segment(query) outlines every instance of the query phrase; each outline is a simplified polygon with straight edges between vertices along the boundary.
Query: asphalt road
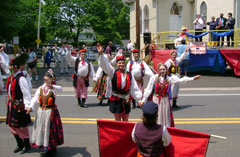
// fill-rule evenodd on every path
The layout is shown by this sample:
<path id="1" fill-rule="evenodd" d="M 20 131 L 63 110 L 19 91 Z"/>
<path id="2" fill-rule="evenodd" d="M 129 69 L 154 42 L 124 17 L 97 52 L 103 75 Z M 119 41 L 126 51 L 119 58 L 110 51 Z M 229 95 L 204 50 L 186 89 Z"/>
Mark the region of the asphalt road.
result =
<path id="1" fill-rule="evenodd" d="M 187 83 L 181 86 L 181 88 L 178 103 L 181 107 L 181 108 L 173 112 L 177 129 L 178 128 L 191 130 L 228 137 L 226 140 L 215 138 L 211 138 L 208 148 L 207 157 L 224 156 L 236 157 L 240 155 L 239 144 L 240 136 L 239 132 L 240 128 L 240 118 L 239 114 L 240 108 L 239 100 L 240 96 L 240 78 L 235 77 L 232 71 L 228 70 L 225 76 L 208 72 L 201 72 L 202 78 L 199 80 Z M 57 83 L 62 85 L 64 88 L 64 92 L 59 94 L 56 99 L 63 123 L 65 143 L 58 150 L 57 156 L 69 157 L 73 156 L 98 157 L 99 155 L 97 128 L 96 123 L 91 119 L 112 119 L 113 115 L 109 111 L 107 105 L 103 106 L 98 106 L 98 101 L 95 93 L 90 92 L 87 101 L 89 108 L 81 108 L 77 106 L 77 102 L 73 91 L 71 73 L 73 69 L 72 67 L 69 74 L 60 76 L 57 68 L 55 71 L 57 78 Z M 6 97 L 1 95 L 0 108 L 0 156 L 6 156 L 10 157 L 21 156 L 39 156 L 39 153 L 43 150 L 33 149 L 31 152 L 24 155 L 11 153 L 15 146 L 15 141 L 4 121 L 6 113 L 6 107 L 5 105 Z M 134 121 L 132 119 L 140 119 L 141 115 L 141 109 L 133 109 L 130 114 L 130 121 Z M 33 81 L 33 93 L 39 85 L 43 83 L 42 78 L 38 81 Z M 40 79 L 47 69 L 40 68 L 39 71 Z M 35 117 L 35 113 L 31 113 L 31 117 Z M 31 133 L 32 127 L 30 127 L 30 135 Z M 196 75 L 192 73 L 191 75 Z"/>

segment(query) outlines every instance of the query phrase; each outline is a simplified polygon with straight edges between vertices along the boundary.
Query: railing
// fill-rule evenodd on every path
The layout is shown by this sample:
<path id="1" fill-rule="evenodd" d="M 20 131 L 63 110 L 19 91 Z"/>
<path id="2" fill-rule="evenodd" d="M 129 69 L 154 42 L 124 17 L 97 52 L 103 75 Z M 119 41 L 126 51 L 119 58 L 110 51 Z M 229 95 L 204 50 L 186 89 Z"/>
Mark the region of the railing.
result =
<path id="1" fill-rule="evenodd" d="M 179 34 L 183 33 L 181 32 L 183 31 L 168 31 L 170 32 L 165 32 L 151 33 L 152 39 L 152 49 L 159 49 L 174 48 L 175 43 L 175 39 L 179 38 Z M 211 41 L 211 33 L 206 34 L 208 35 L 202 37 L 202 42 L 206 42 L 208 47 L 217 47 L 218 44 L 220 44 L 219 41 Z M 239 38 L 239 34 L 240 28 L 238 28 L 234 30 L 234 48 L 237 48 L 239 43 L 240 43 Z M 192 42 L 196 41 L 195 40 L 194 38 L 188 37 L 186 36 L 185 38 L 187 43 Z M 195 34 L 195 32 L 207 32 L 208 30 L 199 31 L 189 30 L 188 32 L 192 34 Z M 225 32 L 230 30 L 213 30 L 216 32 Z M 223 44 L 227 43 L 227 39 L 225 39 Z"/>

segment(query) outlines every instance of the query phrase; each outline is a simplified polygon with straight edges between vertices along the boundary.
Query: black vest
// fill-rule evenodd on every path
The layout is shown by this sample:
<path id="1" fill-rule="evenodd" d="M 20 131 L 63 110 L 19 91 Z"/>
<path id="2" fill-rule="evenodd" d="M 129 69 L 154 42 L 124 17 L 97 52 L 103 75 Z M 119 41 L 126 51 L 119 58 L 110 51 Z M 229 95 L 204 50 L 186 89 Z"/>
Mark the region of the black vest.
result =
<path id="1" fill-rule="evenodd" d="M 134 135 L 136 139 L 136 141 L 140 154 L 144 156 L 145 157 L 159 157 L 162 152 L 163 154 L 163 143 L 162 138 L 163 130 L 163 126 L 158 124 L 150 126 L 146 126 L 142 121 L 141 123 L 137 123 L 135 129 L 135 133 Z"/>

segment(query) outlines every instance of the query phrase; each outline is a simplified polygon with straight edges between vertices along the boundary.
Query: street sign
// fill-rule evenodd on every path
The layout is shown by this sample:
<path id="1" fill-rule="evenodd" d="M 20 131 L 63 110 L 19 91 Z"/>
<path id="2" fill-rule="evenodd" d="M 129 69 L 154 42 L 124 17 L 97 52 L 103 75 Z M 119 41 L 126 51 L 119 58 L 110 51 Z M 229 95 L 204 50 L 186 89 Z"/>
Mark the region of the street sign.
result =
<path id="1" fill-rule="evenodd" d="M 14 37 L 13 38 L 13 44 L 18 45 L 19 43 L 19 38 L 20 37 L 16 36 Z"/>
<path id="2" fill-rule="evenodd" d="M 37 44 L 40 44 L 41 43 L 41 39 L 39 37 L 36 41 Z"/>

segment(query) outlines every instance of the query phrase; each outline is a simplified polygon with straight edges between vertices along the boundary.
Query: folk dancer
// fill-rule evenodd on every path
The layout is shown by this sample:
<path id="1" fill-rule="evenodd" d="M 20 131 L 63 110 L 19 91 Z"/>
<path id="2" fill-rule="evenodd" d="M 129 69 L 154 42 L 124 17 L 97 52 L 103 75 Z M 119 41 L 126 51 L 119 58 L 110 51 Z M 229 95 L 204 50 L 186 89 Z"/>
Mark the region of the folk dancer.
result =
<path id="1" fill-rule="evenodd" d="M 8 95 L 7 106 L 7 113 L 6 124 L 8 125 L 11 132 L 14 136 L 16 140 L 18 146 L 14 149 L 14 153 L 21 152 L 19 153 L 23 154 L 27 152 L 31 149 L 31 146 L 29 140 L 29 133 L 28 126 L 31 122 L 30 114 L 29 113 L 31 109 L 31 104 L 30 106 L 31 98 L 31 94 L 28 85 L 27 81 L 20 69 L 25 64 L 29 56 L 25 53 L 11 60 L 10 65 L 12 75 L 8 77 L 7 83 L 6 86 Z"/>
<path id="2" fill-rule="evenodd" d="M 97 98 L 100 100 L 99 105 L 102 105 L 102 101 L 106 99 L 108 99 L 108 105 L 109 103 L 109 99 L 111 95 L 110 89 L 112 88 L 111 85 L 111 80 L 107 74 L 105 73 L 101 67 L 99 67 L 96 73 L 96 77 L 94 81 L 96 82 L 95 88 L 94 86 L 93 89 L 94 87 L 94 92 L 97 92 Z M 107 56 L 109 63 L 111 62 L 110 57 L 111 56 L 107 54 L 106 56 Z"/>
<path id="3" fill-rule="evenodd" d="M 143 98 L 141 103 L 141 106 L 147 102 L 150 97 L 150 100 L 152 95 L 152 101 L 157 104 L 158 104 L 158 115 L 157 124 L 160 124 L 164 126 L 171 127 L 169 126 L 174 127 L 174 124 L 172 110 L 170 103 L 170 99 L 171 87 L 174 84 L 182 83 L 198 79 L 200 78 L 200 74 L 194 77 L 186 77 L 180 78 L 173 74 L 170 78 L 167 74 L 167 66 L 162 63 L 158 64 L 158 69 L 159 73 L 154 75 L 150 79 L 147 87 L 145 90 Z"/>
<path id="4" fill-rule="evenodd" d="M 172 51 L 170 54 L 171 58 L 166 61 L 165 64 L 166 65 L 168 70 L 169 70 L 169 75 L 171 76 L 175 76 L 179 78 L 180 78 L 180 69 L 179 64 L 184 58 L 188 53 L 188 50 L 185 50 L 180 57 L 177 57 L 177 53 L 176 51 Z M 179 108 L 179 106 L 177 106 L 177 101 L 179 90 L 179 84 L 172 84 L 171 91 L 172 107 L 175 108 Z"/>
<path id="5" fill-rule="evenodd" d="M 141 99 L 142 95 L 141 91 L 140 91 L 134 78 L 131 73 L 126 71 L 125 66 L 125 60 L 124 56 L 119 56 L 116 58 L 117 62 L 117 70 L 110 66 L 107 59 L 103 54 L 102 48 L 103 47 L 99 46 L 97 47 L 99 54 L 99 65 L 110 78 L 112 83 L 112 90 L 110 100 L 110 112 L 113 113 L 116 121 L 128 121 L 130 110 L 131 110 L 130 105 L 130 95 L 137 101 Z"/>
<path id="6" fill-rule="evenodd" d="M 150 68 L 149 67 L 144 61 L 140 59 L 140 51 L 137 49 L 133 49 L 132 51 L 134 59 L 128 62 L 127 67 L 127 71 L 132 73 L 137 83 L 139 89 L 141 90 L 142 94 L 144 93 L 143 80 L 144 75 L 148 75 L 150 77 L 154 75 Z M 132 100 L 132 107 L 133 109 L 136 108 L 136 102 L 133 98 Z"/>
<path id="7" fill-rule="evenodd" d="M 75 63 L 75 68 L 73 76 L 73 84 L 75 91 L 75 95 L 77 98 L 79 107 L 88 108 L 87 104 L 86 106 L 85 103 L 87 98 L 89 82 L 89 78 L 92 77 L 94 81 L 95 77 L 95 72 L 93 66 L 90 61 L 85 58 L 86 56 L 86 49 L 83 49 L 79 51 L 80 55 L 80 57 L 77 57 L 71 56 L 71 52 L 69 50 L 67 54 L 67 55 L 70 61 Z"/>
<path id="8" fill-rule="evenodd" d="M 167 147 L 171 142 L 171 137 L 168 132 L 165 126 L 161 125 L 162 124 L 157 124 L 158 110 L 158 106 L 156 103 L 149 101 L 142 108 L 143 115 L 142 122 L 140 122 L 136 123 L 132 132 L 132 137 L 133 141 L 137 144 L 138 152 L 137 157 L 143 157 L 147 156 L 162 157 L 164 156 L 164 147 Z"/>
<path id="9" fill-rule="evenodd" d="M 34 147 L 43 148 L 48 150 L 40 155 L 44 156 L 52 156 L 56 153 L 57 149 L 56 149 L 58 145 L 62 145 L 64 142 L 63 129 L 60 115 L 56 103 L 55 105 L 56 97 L 56 92 L 62 92 L 62 87 L 57 85 L 56 84 L 56 79 L 55 75 L 52 70 L 53 69 L 49 69 L 45 74 L 43 78 L 44 80 L 44 84 L 38 88 L 34 96 L 31 101 L 32 110 L 34 110 L 34 107 L 38 102 L 40 105 L 37 111 L 33 128 L 32 139 L 32 146 Z"/>
<path id="10" fill-rule="evenodd" d="M 4 45 L 2 45 L 4 44 L 0 45 L 0 95 L 3 91 L 4 87 L 4 85 L 2 77 L 2 72 L 1 74 L 2 70 L 5 74 L 9 75 L 10 73 L 9 68 L 8 70 L 9 63 L 9 59 L 8 55 L 4 52 Z"/>

